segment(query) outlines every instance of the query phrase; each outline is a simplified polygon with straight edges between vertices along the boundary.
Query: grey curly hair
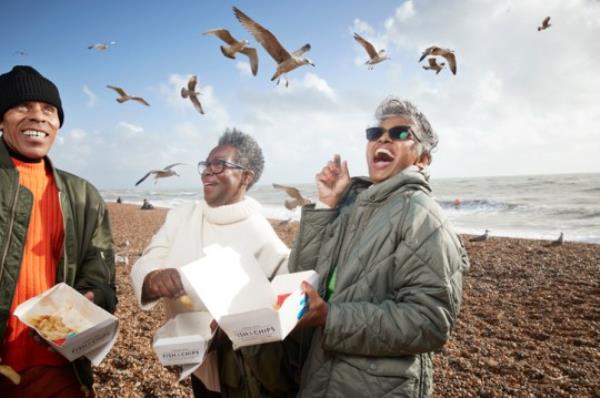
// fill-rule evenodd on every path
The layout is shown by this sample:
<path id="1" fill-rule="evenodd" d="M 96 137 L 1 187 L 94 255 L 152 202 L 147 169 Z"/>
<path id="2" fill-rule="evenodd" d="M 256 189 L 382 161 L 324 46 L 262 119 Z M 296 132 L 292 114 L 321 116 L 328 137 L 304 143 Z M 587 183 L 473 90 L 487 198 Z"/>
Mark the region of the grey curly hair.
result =
<path id="1" fill-rule="evenodd" d="M 423 113 L 418 110 L 415 105 L 410 102 L 394 96 L 387 96 L 378 106 L 375 113 L 376 120 L 380 123 L 389 117 L 400 116 L 404 117 L 414 122 L 415 126 L 415 133 L 420 142 L 417 142 L 417 153 L 420 155 L 424 153 L 431 155 L 432 152 L 437 145 L 439 140 L 438 136 L 433 130 L 429 122 Z"/>
<path id="2" fill-rule="evenodd" d="M 232 129 L 226 129 L 219 139 L 218 145 L 229 145 L 234 147 L 237 149 L 234 161 L 240 165 L 254 172 L 254 178 L 248 186 L 248 190 L 257 182 L 262 174 L 264 167 L 264 158 L 261 148 L 253 137 L 234 128 Z"/>

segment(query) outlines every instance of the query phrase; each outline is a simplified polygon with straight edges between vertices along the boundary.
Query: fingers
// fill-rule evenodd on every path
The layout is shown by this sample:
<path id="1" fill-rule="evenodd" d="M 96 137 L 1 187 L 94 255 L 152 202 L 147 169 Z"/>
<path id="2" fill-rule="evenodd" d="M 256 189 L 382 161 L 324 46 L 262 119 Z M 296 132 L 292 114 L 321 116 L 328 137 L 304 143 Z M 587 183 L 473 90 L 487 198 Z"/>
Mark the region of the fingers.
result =
<path id="1" fill-rule="evenodd" d="M 344 160 L 341 164 L 341 174 L 348 178 L 350 178 L 350 176 L 348 168 L 348 164 L 346 160 Z"/>
<path id="2" fill-rule="evenodd" d="M 162 297 L 173 298 L 179 297 L 185 293 L 178 271 L 172 268 L 169 268 L 158 271 L 151 275 L 149 288 L 151 295 L 158 298 Z"/>
<path id="3" fill-rule="evenodd" d="M 93 291 L 89 291 L 84 294 L 84 295 L 89 301 L 93 302 L 94 300 L 94 293 Z"/>

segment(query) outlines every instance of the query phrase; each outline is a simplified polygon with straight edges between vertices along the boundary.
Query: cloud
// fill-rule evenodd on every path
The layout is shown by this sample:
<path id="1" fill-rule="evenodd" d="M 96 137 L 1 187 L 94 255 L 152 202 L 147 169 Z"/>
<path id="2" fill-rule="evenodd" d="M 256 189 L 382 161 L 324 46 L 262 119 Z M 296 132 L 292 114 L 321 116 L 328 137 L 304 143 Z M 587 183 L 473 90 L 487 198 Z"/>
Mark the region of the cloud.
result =
<path id="1" fill-rule="evenodd" d="M 252 76 L 251 66 L 250 66 L 249 62 L 241 61 L 237 61 L 236 64 L 236 68 L 240 71 L 243 76 Z"/>
<path id="2" fill-rule="evenodd" d="M 144 131 L 143 127 L 122 121 L 120 121 L 117 126 L 117 129 L 130 136 L 137 136 Z"/>
<path id="3" fill-rule="evenodd" d="M 402 87 L 403 96 L 412 99 L 423 109 L 440 133 L 441 143 L 433 164 L 441 174 L 474 175 L 556 173 L 565 172 L 565 165 L 558 158 L 569 159 L 569 171 L 587 171 L 593 163 L 591 147 L 600 146 L 597 136 L 600 117 L 595 98 L 600 90 L 600 76 L 590 65 L 600 65 L 600 51 L 591 51 L 600 35 L 600 6 L 589 1 L 575 0 L 566 2 L 554 0 L 510 4 L 487 1 L 478 2 L 470 1 L 454 2 L 442 8 L 435 2 L 405 2 L 385 21 L 383 34 L 408 63 L 403 75 L 394 76 L 392 86 Z M 458 75 L 450 76 L 446 68 L 439 76 L 422 72 L 412 62 L 424 48 L 434 44 L 455 50 L 458 62 Z M 552 16 L 553 27 L 538 33 L 537 28 L 546 14 Z M 594 145 L 582 146 L 576 144 L 583 140 Z M 560 132 L 568 132 L 568 138 L 564 137 Z"/>
<path id="4" fill-rule="evenodd" d="M 94 108 L 96 104 L 97 98 L 96 94 L 86 85 L 85 84 L 82 88 L 83 93 L 88 97 L 88 101 L 87 106 L 91 108 Z"/>

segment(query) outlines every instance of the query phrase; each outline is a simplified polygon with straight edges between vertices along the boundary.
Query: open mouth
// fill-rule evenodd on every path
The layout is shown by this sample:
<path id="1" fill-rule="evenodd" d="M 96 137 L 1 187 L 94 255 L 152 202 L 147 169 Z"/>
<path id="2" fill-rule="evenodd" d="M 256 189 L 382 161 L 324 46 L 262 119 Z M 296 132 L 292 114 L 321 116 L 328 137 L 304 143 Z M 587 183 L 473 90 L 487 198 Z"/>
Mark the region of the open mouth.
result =
<path id="1" fill-rule="evenodd" d="M 376 150 L 376 151 L 373 158 L 373 164 L 377 167 L 385 167 L 392 163 L 394 159 L 394 155 L 388 150 L 384 148 L 380 148 Z"/>

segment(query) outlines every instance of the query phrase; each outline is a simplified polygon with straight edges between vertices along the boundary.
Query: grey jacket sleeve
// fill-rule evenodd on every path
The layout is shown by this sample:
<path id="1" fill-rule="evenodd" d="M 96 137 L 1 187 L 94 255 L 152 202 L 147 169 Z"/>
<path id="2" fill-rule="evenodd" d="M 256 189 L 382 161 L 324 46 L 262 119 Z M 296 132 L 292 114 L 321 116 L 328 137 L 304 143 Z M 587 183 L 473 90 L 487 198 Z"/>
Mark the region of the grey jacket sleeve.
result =
<path id="1" fill-rule="evenodd" d="M 457 237 L 445 224 L 417 203 L 413 203 L 409 213 L 413 218 L 403 223 L 408 226 L 402 231 L 404 238 L 392 253 L 394 269 L 390 290 L 385 294 L 389 298 L 377 303 L 365 302 L 330 303 L 328 318 L 323 332 L 322 349 L 353 355 L 370 356 L 395 356 L 428 352 L 439 349 L 448 340 L 458 315 L 462 286 L 463 251 Z"/>
<path id="2" fill-rule="evenodd" d="M 290 272 L 298 272 L 308 270 L 314 270 L 317 264 L 318 257 L 322 242 L 328 226 L 335 220 L 339 213 L 338 209 L 315 209 L 313 204 L 302 207 L 301 223 L 293 246 L 288 265 Z"/>

